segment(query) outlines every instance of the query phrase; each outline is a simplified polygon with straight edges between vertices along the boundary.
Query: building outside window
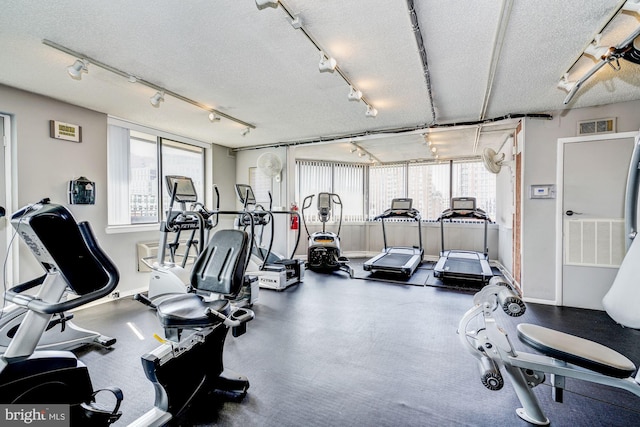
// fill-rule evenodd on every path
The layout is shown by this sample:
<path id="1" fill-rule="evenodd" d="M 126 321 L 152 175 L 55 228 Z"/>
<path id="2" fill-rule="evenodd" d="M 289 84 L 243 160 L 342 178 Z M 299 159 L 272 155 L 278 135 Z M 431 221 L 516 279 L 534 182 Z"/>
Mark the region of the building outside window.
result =
<path id="1" fill-rule="evenodd" d="M 192 178 L 200 200 L 204 203 L 204 148 L 194 145 L 161 137 L 151 129 L 143 131 L 119 125 L 110 124 L 108 130 L 108 224 L 114 226 L 159 223 L 170 202 L 164 176 L 169 175 L 184 175 Z"/>

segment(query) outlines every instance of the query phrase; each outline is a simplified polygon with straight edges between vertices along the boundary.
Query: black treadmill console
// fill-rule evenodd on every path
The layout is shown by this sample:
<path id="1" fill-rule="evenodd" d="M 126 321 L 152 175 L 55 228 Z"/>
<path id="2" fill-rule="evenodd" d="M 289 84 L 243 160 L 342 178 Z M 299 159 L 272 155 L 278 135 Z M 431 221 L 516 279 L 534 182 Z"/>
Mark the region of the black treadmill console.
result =
<path id="1" fill-rule="evenodd" d="M 485 211 L 476 206 L 476 198 L 472 197 L 455 197 L 451 199 L 451 207 L 444 211 L 438 219 L 439 222 L 444 219 L 463 218 L 472 218 L 482 220 L 490 221 L 490 219 Z"/>
<path id="2" fill-rule="evenodd" d="M 412 208 L 412 198 L 396 198 L 392 200 L 391 209 L 388 209 L 380 215 L 373 219 L 377 220 L 381 218 L 404 217 L 415 219 L 420 219 L 420 214 L 418 210 Z"/>
<path id="3" fill-rule="evenodd" d="M 455 197 L 451 199 L 451 210 L 476 210 L 476 198 L 472 197 Z"/>

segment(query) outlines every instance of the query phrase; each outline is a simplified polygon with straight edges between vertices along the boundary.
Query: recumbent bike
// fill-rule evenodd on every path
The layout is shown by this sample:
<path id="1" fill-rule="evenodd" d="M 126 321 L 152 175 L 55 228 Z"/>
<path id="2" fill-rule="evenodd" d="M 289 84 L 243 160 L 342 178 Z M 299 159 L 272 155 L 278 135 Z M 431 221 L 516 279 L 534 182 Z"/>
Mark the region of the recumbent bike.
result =
<path id="1" fill-rule="evenodd" d="M 0 358 L 0 404 L 58 405 L 69 405 L 71 425 L 111 425 L 121 417 L 120 404 L 124 395 L 117 386 L 94 391 L 87 367 L 70 351 L 35 351 L 37 343 L 54 314 L 79 307 L 111 293 L 119 281 L 118 269 L 98 245 L 88 222 L 77 223 L 67 208 L 43 200 L 15 212 L 10 222 L 46 271 L 44 276 L 13 287 L 5 292 L 5 299 L 29 310 L 7 350 Z M 163 301 L 157 307 L 157 316 L 165 331 L 166 342 L 142 357 L 142 367 L 147 377 L 154 385 L 156 395 L 154 407 L 134 422 L 133 426 L 160 426 L 184 411 L 195 397 L 205 392 L 217 392 L 240 401 L 246 394 L 249 384 L 247 378 L 223 369 L 223 347 L 229 328 L 236 337 L 246 332 L 246 323 L 255 317 L 249 309 L 233 309 L 228 299 L 207 300 L 192 291 Z M 221 230 L 195 262 L 190 283 L 197 292 L 211 292 L 231 296 L 238 292 L 242 285 L 248 248 L 248 235 L 241 230 Z M 114 394 L 117 403 L 108 408 L 96 403 L 95 396 L 104 390 Z M 67 289 L 79 296 L 73 300 L 62 301 Z M 26 294 L 32 289 L 38 292 Z"/>

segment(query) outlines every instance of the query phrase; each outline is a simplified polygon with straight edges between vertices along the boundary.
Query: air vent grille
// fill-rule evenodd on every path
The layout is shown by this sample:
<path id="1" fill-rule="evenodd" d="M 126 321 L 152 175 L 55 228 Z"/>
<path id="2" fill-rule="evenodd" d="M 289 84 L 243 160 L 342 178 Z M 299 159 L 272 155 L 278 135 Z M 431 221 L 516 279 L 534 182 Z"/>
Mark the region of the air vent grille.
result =
<path id="1" fill-rule="evenodd" d="M 616 132 L 616 118 L 606 118 L 604 119 L 599 119 L 582 121 L 578 122 L 577 133 L 579 135 L 592 135 L 597 134 L 612 133 Z"/>

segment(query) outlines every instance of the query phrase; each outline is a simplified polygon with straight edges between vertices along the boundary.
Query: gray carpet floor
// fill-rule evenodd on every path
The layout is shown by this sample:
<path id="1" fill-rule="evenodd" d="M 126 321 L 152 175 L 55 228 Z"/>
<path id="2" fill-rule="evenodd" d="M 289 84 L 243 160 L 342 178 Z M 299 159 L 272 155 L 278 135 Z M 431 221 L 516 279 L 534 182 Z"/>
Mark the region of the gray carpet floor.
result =
<path id="1" fill-rule="evenodd" d="M 228 335 L 224 356 L 225 366 L 247 376 L 252 384 L 243 402 L 228 402 L 209 395 L 195 401 L 191 410 L 170 425 L 271 426 L 527 426 L 514 412 L 520 404 L 508 380 L 501 391 L 491 391 L 482 386 L 476 360 L 461 347 L 456 331 L 460 318 L 472 305 L 473 292 L 429 286 L 411 286 L 374 280 L 353 280 L 343 273 L 323 274 L 307 271 L 304 282 L 281 292 L 262 289 L 254 308 L 256 318 L 248 324 L 247 334 L 237 338 Z M 74 320 L 78 325 L 116 337 L 118 341 L 110 351 L 88 346 L 77 352 L 91 372 L 95 388 L 117 384 L 124 392 L 123 415 L 115 426 L 124 426 L 146 412 L 154 403 L 153 389 L 141 370 L 140 355 L 158 345 L 151 334 L 162 334 L 153 311 L 130 299 L 124 298 L 110 303 L 76 312 Z M 628 392 L 568 379 L 564 403 L 553 403 L 548 382 L 537 387 L 536 393 L 553 426 L 623 426 L 640 425 L 639 398 Z M 515 319 L 497 315 L 517 347 L 525 351 L 513 332 L 517 322 L 536 323 L 594 339 L 623 353 L 636 363 L 640 364 L 640 331 L 620 328 L 603 312 L 529 304 L 525 316 Z M 137 338 L 127 323 L 142 331 L 143 339 Z"/>

